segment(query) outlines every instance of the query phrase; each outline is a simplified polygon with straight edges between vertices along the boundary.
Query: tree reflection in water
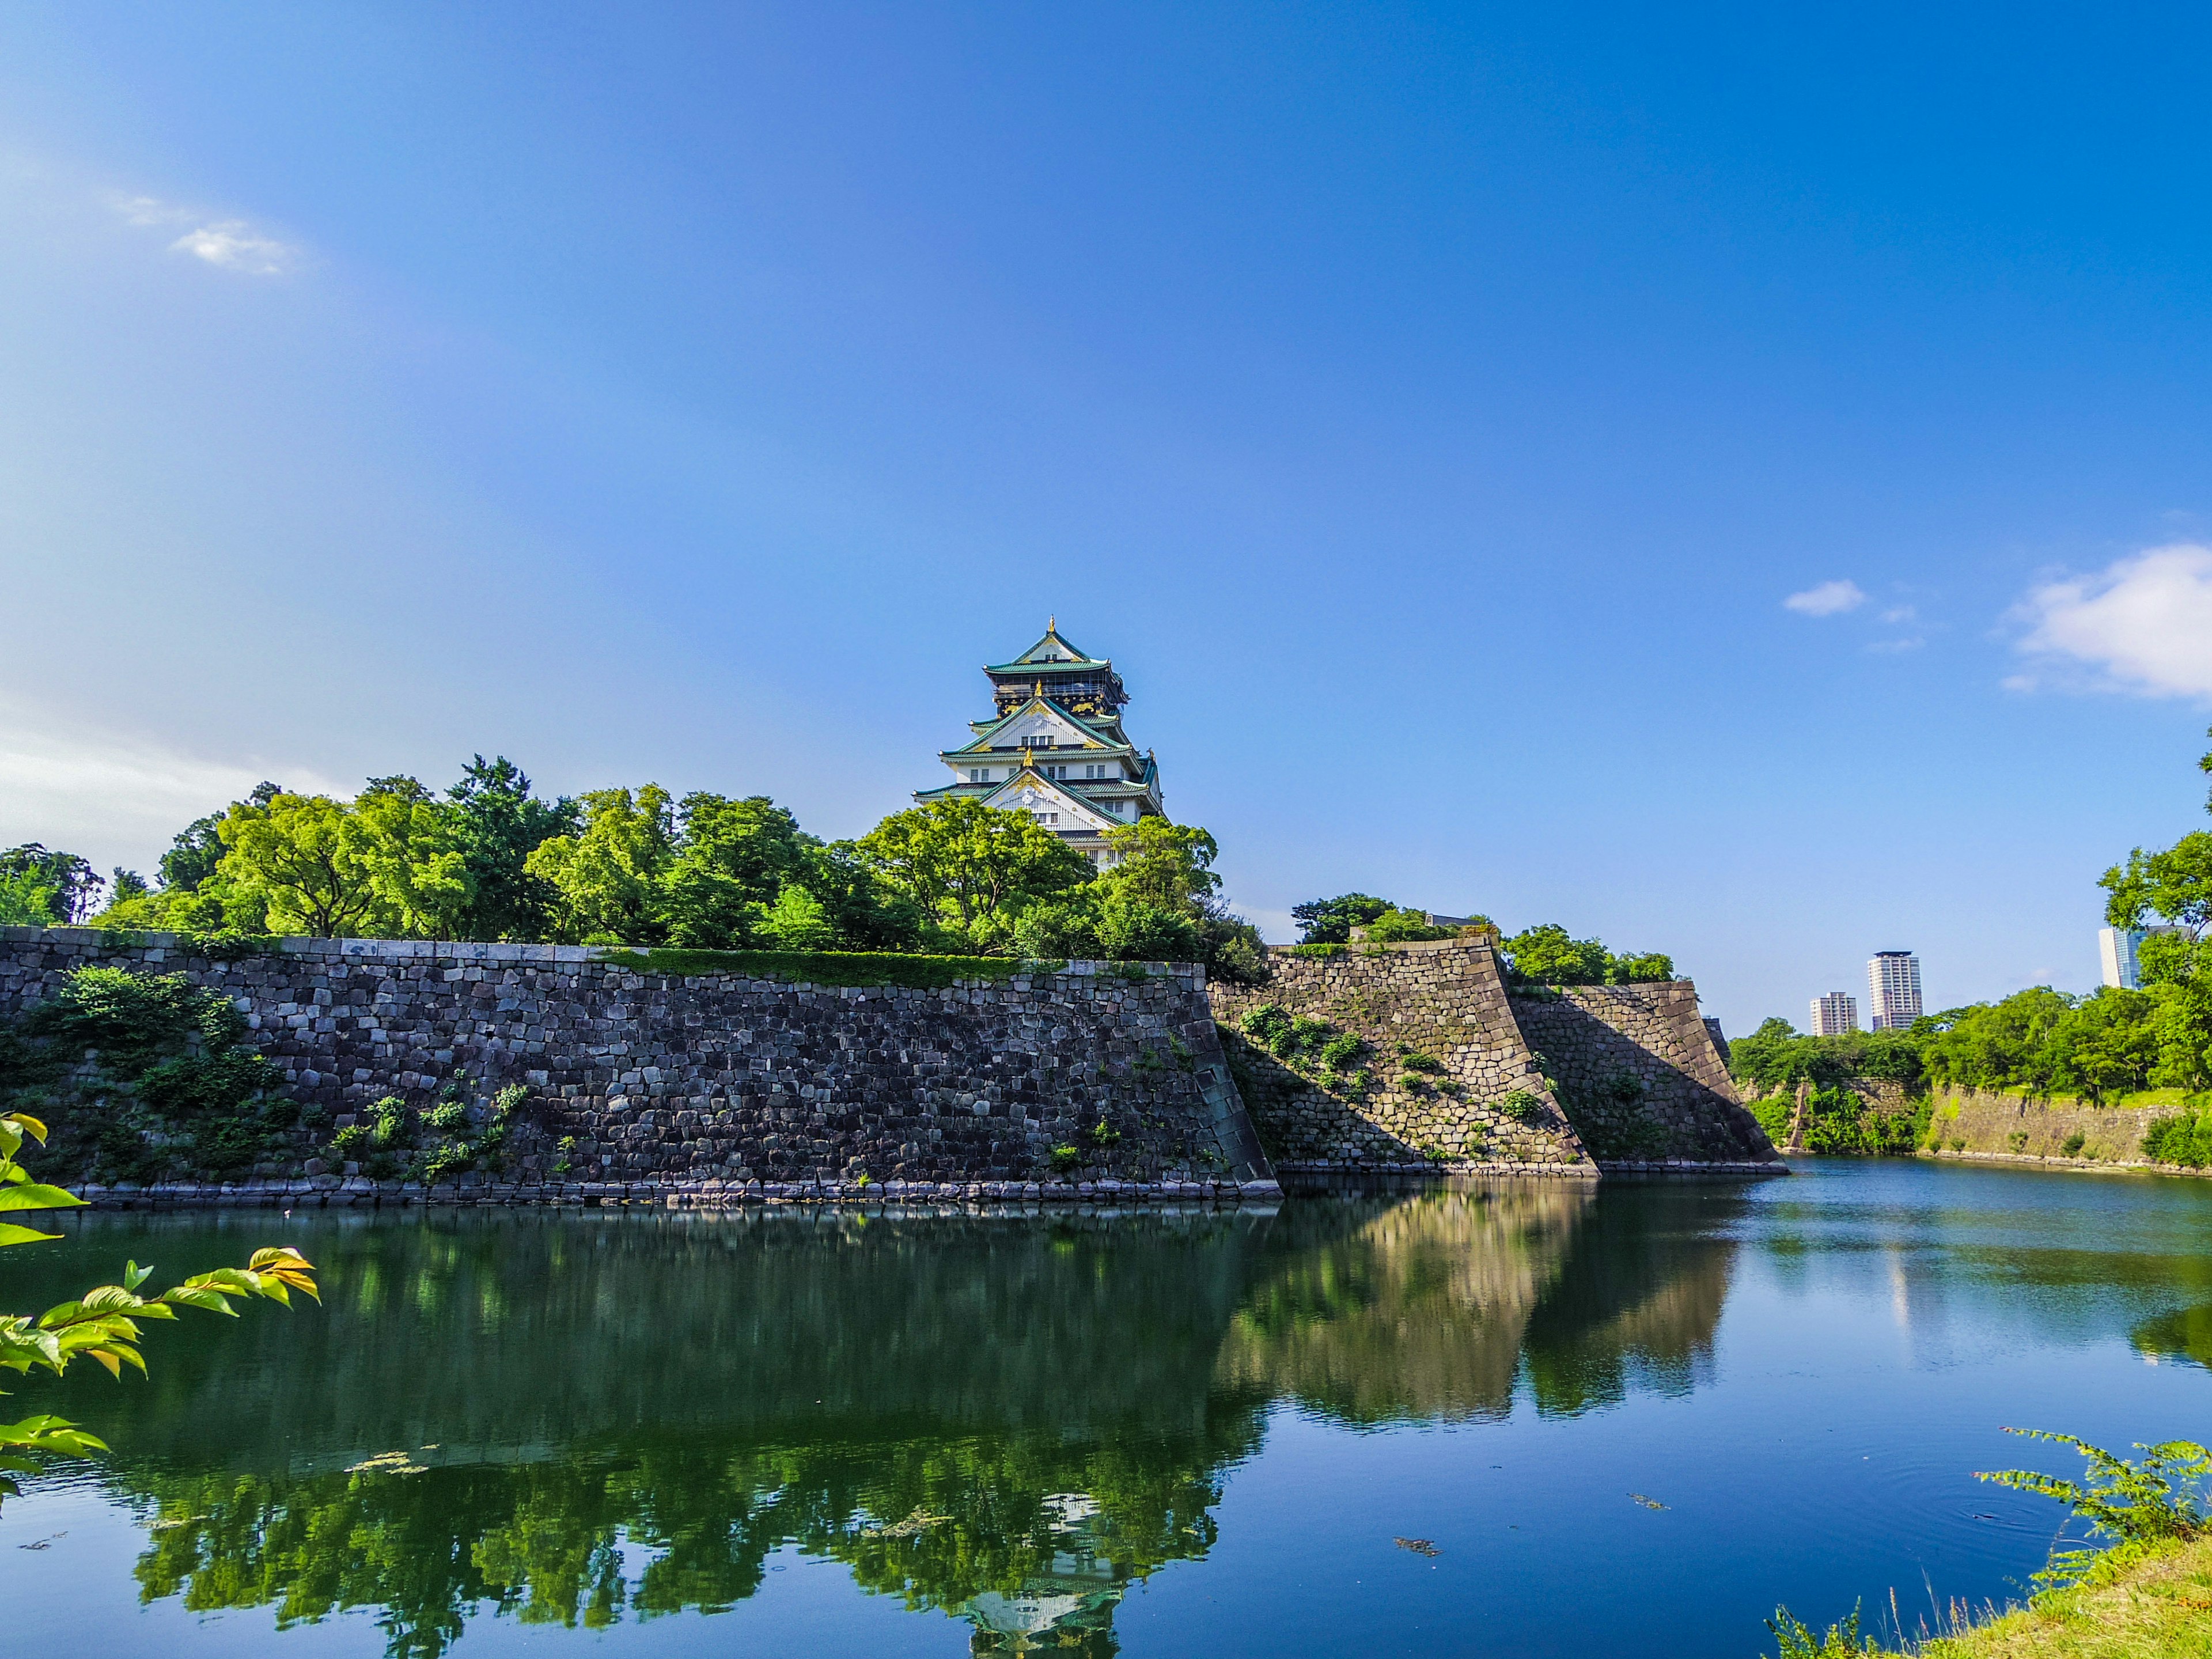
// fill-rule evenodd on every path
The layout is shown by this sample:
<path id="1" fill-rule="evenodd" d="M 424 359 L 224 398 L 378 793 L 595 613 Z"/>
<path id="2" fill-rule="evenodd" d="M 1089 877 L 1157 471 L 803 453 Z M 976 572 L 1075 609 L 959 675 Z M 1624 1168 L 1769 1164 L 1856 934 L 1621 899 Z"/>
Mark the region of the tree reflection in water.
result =
<path id="1" fill-rule="evenodd" d="M 187 1333 L 131 1397 L 71 1389 L 70 1410 L 118 1448 L 102 1480 L 139 1510 L 150 1539 L 137 1569 L 143 1595 L 203 1610 L 269 1606 L 283 1624 L 374 1608 L 394 1655 L 440 1655 L 479 1616 L 578 1626 L 732 1607 L 757 1593 L 780 1550 L 841 1561 L 863 1588 L 967 1620 L 975 1652 L 1115 1651 L 1112 1612 L 1129 1584 L 1212 1547 L 1222 1479 L 1260 1443 L 1269 1404 L 1283 1398 L 1351 1421 L 1477 1419 L 1509 1413 L 1522 1376 L 1542 1412 L 1587 1410 L 1637 1385 L 1687 1387 L 1711 1340 L 1730 1273 L 1723 1192 L 1656 1188 L 1601 1195 L 1555 1183 L 1289 1205 L 1279 1214 L 1004 1218 L 444 1216 L 400 1224 L 326 1223 L 299 1237 L 330 1288 L 327 1317 Z M 108 1218 L 86 1226 L 74 1250 L 149 1256 L 232 1223 Z"/>

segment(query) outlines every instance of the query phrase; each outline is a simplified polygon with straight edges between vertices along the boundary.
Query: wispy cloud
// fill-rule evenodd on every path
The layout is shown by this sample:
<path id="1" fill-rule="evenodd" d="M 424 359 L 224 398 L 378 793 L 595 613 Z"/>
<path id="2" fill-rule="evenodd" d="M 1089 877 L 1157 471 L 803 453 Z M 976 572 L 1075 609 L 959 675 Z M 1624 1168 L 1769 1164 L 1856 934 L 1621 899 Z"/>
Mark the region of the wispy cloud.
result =
<path id="1" fill-rule="evenodd" d="M 2032 690 L 2052 678 L 2069 678 L 2089 688 L 2154 696 L 2212 697 L 2212 547 L 2174 543 L 2118 560 L 2097 574 L 2051 581 L 2033 590 L 2014 614 L 2029 626 L 2018 647 L 2030 659 L 2030 670 L 2004 681 L 2009 689 Z"/>
<path id="2" fill-rule="evenodd" d="M 248 760 L 226 763 L 178 751 L 155 740 L 72 722 L 49 708 L 0 698 L 0 844 L 34 841 L 91 856 L 96 864 L 125 861 L 144 867 L 185 823 L 241 797 L 263 778 L 272 776 L 291 788 L 331 792 L 333 781 L 298 767 Z"/>
<path id="3" fill-rule="evenodd" d="M 1786 609 L 1809 617 L 1826 617 L 1850 611 L 1865 602 L 1867 595 L 1850 580 L 1833 580 L 1787 597 L 1783 602 Z"/>
<path id="4" fill-rule="evenodd" d="M 1880 620 L 1884 623 L 1898 625 L 1908 624 L 1917 620 L 1917 611 L 1916 607 L 1911 605 L 1901 605 L 1881 613 Z"/>
<path id="5" fill-rule="evenodd" d="M 240 218 L 216 218 L 149 197 L 139 196 L 117 199 L 114 206 L 128 224 L 148 228 L 186 228 L 168 246 L 170 252 L 186 253 L 219 268 L 253 276 L 280 276 L 295 268 L 301 259 L 300 248 L 263 233 Z"/>
<path id="6" fill-rule="evenodd" d="M 1925 644 L 1924 637 L 1916 635 L 1871 642 L 1865 647 L 1869 652 L 1881 654 L 1895 654 L 1919 648 Z"/>

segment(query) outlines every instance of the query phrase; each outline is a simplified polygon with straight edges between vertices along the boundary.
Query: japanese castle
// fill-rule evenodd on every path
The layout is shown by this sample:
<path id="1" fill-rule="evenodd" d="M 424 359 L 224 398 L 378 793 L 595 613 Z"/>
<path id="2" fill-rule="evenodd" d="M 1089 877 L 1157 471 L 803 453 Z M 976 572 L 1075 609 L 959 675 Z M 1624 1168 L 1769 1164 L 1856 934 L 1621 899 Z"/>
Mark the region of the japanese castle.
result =
<path id="1" fill-rule="evenodd" d="M 1120 711 L 1129 699 L 1109 659 L 1091 658 L 1058 635 L 1054 618 L 1042 638 L 1014 660 L 983 669 L 993 684 L 994 715 L 971 724 L 972 741 L 939 756 L 955 781 L 915 795 L 916 801 L 971 798 L 995 808 L 1028 811 L 1037 823 L 1102 865 L 1113 860 L 1105 836 L 1111 829 L 1164 811 L 1155 757 L 1135 750 L 1123 732 Z"/>

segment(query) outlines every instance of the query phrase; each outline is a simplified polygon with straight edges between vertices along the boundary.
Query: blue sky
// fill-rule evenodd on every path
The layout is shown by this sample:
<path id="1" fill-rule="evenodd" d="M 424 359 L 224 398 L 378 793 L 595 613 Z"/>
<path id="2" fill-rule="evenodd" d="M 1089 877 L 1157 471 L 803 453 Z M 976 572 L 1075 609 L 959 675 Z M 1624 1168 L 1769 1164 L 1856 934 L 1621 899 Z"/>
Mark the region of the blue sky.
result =
<path id="1" fill-rule="evenodd" d="M 0 15 L 0 565 L 12 603 L 0 668 L 0 832 L 145 867 L 176 825 L 263 777 L 341 790 L 399 769 L 442 785 L 472 750 L 507 752 L 556 791 L 627 781 L 775 795 L 823 835 L 855 835 L 941 775 L 932 757 L 988 705 L 978 666 L 1028 644 L 1048 616 L 1126 674 L 1132 734 L 1159 751 L 1171 811 L 1217 832 L 1233 898 L 1281 939 L 1293 902 L 1351 888 L 1671 951 L 1732 1030 L 1863 979 L 1872 950 L 1915 948 L 1936 1005 L 2095 979 L 2096 872 L 2128 848 L 2203 827 L 2202 738 L 2212 699 L 2212 452 L 2202 18 L 2172 9 L 1700 8 L 553 6 L 14 5 Z"/>

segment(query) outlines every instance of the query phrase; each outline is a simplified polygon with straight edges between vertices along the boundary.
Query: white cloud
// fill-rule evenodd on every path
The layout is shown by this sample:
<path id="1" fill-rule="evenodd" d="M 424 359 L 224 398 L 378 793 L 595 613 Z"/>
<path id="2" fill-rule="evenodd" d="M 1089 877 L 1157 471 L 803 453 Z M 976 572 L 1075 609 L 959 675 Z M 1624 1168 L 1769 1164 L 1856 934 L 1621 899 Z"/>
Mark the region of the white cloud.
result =
<path id="1" fill-rule="evenodd" d="M 171 252 L 187 253 L 217 267 L 250 275 L 273 276 L 285 273 L 300 263 L 300 249 L 262 233 L 240 219 L 210 219 L 193 210 L 142 196 L 116 198 L 112 204 L 127 223 L 140 227 L 189 227 L 168 246 Z"/>
<path id="2" fill-rule="evenodd" d="M 171 250 L 186 252 L 213 265 L 254 275 L 278 275 L 289 269 L 297 256 L 291 246 L 252 233 L 242 221 L 228 221 L 196 228 L 171 244 Z"/>
<path id="3" fill-rule="evenodd" d="M 1893 624 L 1905 624 L 1917 620 L 1917 608 L 1910 605 L 1904 605 L 1882 612 L 1880 618 L 1882 623 Z"/>
<path id="4" fill-rule="evenodd" d="M 1783 602 L 1786 608 L 1806 616 L 1826 617 L 1848 611 L 1865 602 L 1867 596 L 1852 580 L 1836 580 L 1824 582 L 1807 590 L 1790 595 Z"/>
<path id="5" fill-rule="evenodd" d="M 57 721 L 50 712 L 0 700 L 0 846 L 33 841 L 84 854 L 102 868 L 118 862 L 148 871 L 172 836 L 189 822 L 243 796 L 269 776 L 293 789 L 350 795 L 352 790 L 297 767 L 256 762 L 223 763 L 188 755 L 143 738 Z"/>
<path id="6" fill-rule="evenodd" d="M 2176 543 L 2121 559 L 2095 575 L 2052 581 L 2033 590 L 2014 614 L 2032 624 L 2019 648 L 2046 667 L 2084 666 L 2094 672 L 2092 686 L 2148 696 L 2212 697 L 2212 547 Z M 2039 679 L 2032 673 L 2012 677 L 2004 683 L 2012 689 L 2031 689 Z"/>

